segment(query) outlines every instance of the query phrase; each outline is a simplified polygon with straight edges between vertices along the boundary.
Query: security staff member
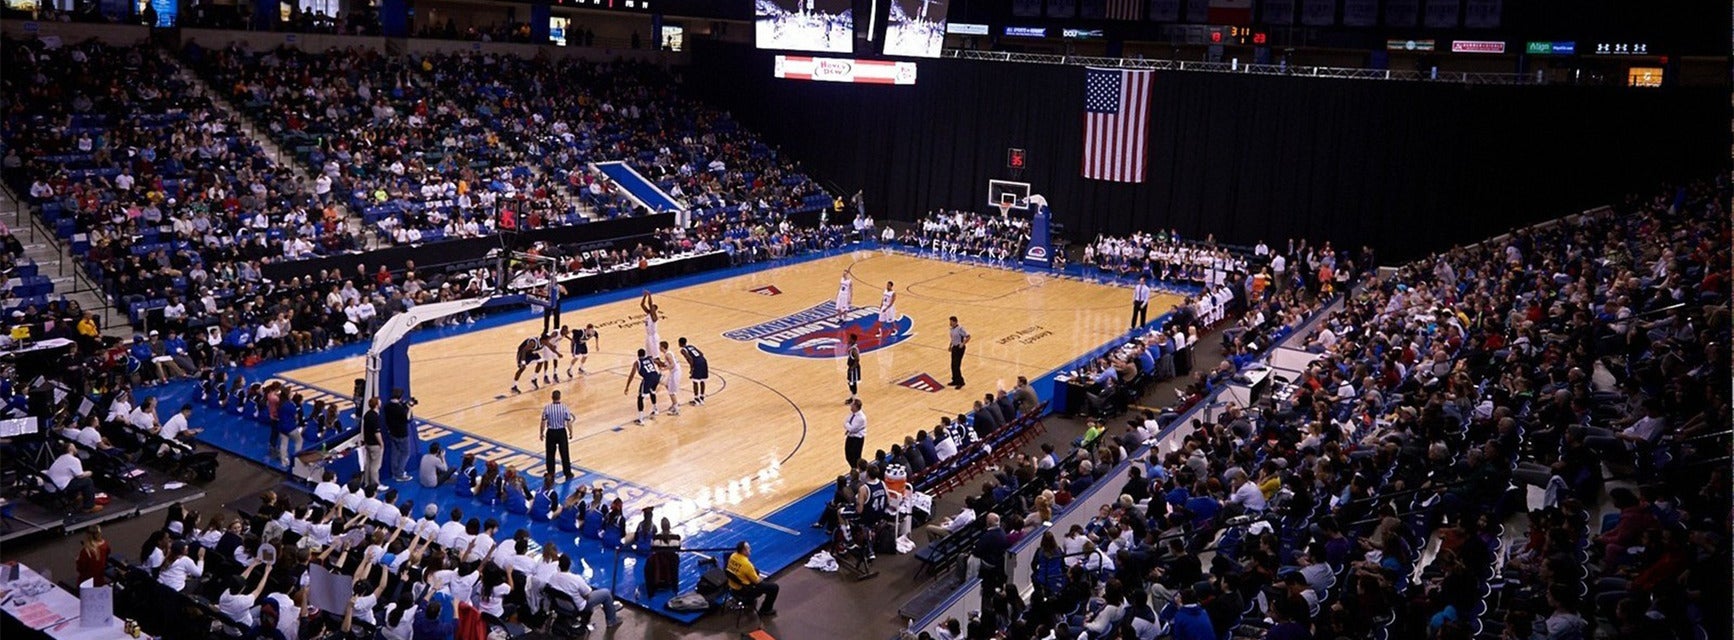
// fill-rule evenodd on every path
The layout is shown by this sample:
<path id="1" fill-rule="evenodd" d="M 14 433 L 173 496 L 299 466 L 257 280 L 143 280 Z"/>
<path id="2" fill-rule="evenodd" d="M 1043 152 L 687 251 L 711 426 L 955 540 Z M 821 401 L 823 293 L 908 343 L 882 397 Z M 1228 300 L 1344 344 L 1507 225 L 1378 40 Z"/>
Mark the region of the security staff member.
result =
<path id="1" fill-rule="evenodd" d="M 964 377 L 961 372 L 961 365 L 970 336 L 966 330 L 961 327 L 956 316 L 950 316 L 949 321 L 951 368 L 951 380 L 949 385 L 961 390 L 965 385 Z"/>
<path id="2" fill-rule="evenodd" d="M 552 392 L 551 401 L 543 410 L 539 431 L 539 438 L 545 445 L 546 474 L 551 475 L 555 472 L 554 462 L 556 450 L 562 463 L 566 479 L 574 478 L 569 453 L 569 443 L 571 439 L 569 424 L 572 420 L 571 413 L 561 400 L 561 392 L 557 390 Z"/>

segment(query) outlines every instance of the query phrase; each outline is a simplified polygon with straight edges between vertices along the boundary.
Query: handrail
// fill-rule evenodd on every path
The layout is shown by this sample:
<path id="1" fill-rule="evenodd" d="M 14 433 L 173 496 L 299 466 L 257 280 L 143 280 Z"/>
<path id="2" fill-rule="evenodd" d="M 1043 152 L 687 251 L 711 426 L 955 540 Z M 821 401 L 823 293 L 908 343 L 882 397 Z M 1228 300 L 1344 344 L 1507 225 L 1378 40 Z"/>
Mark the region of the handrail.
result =
<path id="1" fill-rule="evenodd" d="M 1163 59 L 1103 57 L 957 49 L 947 49 L 942 57 L 951 59 L 1136 69 L 1270 75 L 1317 78 L 1437 82 L 1468 84 L 1534 85 L 1544 84 L 1544 76 L 1538 74 L 1397 70 L 1294 65 L 1281 65 L 1228 62 L 1209 62 Z"/>

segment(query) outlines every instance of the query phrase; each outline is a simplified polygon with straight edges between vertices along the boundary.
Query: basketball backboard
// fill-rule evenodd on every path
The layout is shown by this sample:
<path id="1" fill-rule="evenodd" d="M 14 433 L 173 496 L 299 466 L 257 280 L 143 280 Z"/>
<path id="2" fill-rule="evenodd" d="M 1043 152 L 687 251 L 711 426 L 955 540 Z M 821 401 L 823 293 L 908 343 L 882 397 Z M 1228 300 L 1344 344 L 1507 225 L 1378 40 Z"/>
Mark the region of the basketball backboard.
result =
<path id="1" fill-rule="evenodd" d="M 1010 204 L 1011 208 L 1022 210 L 1028 209 L 1027 200 L 1031 193 L 1031 187 L 1030 183 L 989 179 L 988 187 L 987 206 L 998 208 L 1003 204 Z"/>

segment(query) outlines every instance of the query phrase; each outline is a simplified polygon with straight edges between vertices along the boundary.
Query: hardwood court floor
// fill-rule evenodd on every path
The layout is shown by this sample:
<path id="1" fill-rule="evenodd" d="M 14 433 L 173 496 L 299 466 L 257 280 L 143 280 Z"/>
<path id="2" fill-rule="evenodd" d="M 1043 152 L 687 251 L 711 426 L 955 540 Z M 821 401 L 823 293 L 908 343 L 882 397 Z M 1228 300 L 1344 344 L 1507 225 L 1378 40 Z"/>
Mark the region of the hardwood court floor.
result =
<path id="1" fill-rule="evenodd" d="M 522 394 L 509 395 L 516 345 L 542 328 L 539 315 L 523 312 L 524 321 L 413 345 L 410 350 L 417 417 L 537 453 L 543 449 L 536 435 L 540 412 L 552 389 L 560 389 L 577 417 L 571 446 L 575 465 L 682 498 L 658 514 L 720 509 L 758 519 L 831 482 L 843 471 L 844 361 L 827 341 L 841 333 L 829 319 L 841 272 L 852 263 L 855 280 L 851 328 L 870 332 L 886 280 L 897 282 L 897 309 L 908 327 L 875 351 L 864 348 L 862 397 L 869 424 L 866 455 L 937 423 L 939 417 L 967 411 L 982 394 L 1013 386 L 1019 374 L 1034 378 L 1124 333 L 1128 323 L 1131 293 L 1124 288 L 882 252 L 861 251 L 667 291 L 655 296 L 664 316 L 658 333 L 671 344 L 684 336 L 706 353 L 712 371 L 707 405 L 687 407 L 691 386 L 683 381 L 681 414 L 633 424 L 637 383 L 627 390 L 626 374 L 645 337 L 637 299 L 564 311 L 567 325 L 597 324 L 601 350 L 591 352 L 586 375 L 531 391 L 527 372 Z M 941 385 L 949 380 L 947 317 L 955 314 L 973 337 L 964 362 L 966 389 L 920 390 L 922 373 Z M 330 389 L 343 389 L 363 372 L 363 358 L 353 357 L 284 373 L 284 378 Z M 1159 293 L 1149 306 L 1166 310 L 1180 298 Z M 818 322 L 778 322 L 804 312 Z"/>

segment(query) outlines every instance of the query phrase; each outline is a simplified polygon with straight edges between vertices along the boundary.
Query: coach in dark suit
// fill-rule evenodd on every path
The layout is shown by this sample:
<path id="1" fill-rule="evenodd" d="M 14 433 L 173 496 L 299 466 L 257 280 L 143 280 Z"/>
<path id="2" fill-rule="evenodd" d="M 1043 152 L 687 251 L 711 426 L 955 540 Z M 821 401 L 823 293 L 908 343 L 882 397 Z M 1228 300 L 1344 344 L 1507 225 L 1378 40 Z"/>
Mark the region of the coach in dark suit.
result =
<path id="1" fill-rule="evenodd" d="M 973 414 L 973 426 L 979 437 L 984 438 L 996 431 L 1003 425 L 1003 421 L 999 419 L 996 404 L 990 404 L 984 405 L 983 401 L 977 400 L 975 404 Z"/>
<path id="2" fill-rule="evenodd" d="M 1003 418 L 1007 423 L 1018 418 L 1019 412 L 1017 406 L 1017 397 L 1011 393 L 1002 390 L 996 401 Z M 1032 409 L 1035 404 L 1031 404 Z"/>
<path id="3" fill-rule="evenodd" d="M 993 414 L 996 426 L 1002 426 L 1010 422 L 1013 415 L 1007 413 L 997 401 L 993 393 L 986 393 L 981 402 L 984 408 Z"/>

